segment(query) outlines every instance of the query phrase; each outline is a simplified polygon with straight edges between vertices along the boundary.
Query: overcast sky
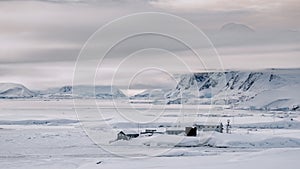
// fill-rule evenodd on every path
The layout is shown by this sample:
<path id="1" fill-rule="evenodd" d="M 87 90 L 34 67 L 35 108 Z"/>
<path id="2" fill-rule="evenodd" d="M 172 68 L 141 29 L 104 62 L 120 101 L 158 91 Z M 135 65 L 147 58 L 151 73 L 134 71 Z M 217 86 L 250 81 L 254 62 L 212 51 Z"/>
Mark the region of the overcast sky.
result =
<path id="1" fill-rule="evenodd" d="M 183 17 L 204 31 L 211 40 L 219 53 L 225 69 L 251 69 L 274 68 L 300 68 L 300 21 L 300 5 L 299 0 L 236 0 L 232 1 L 224 0 L 117 0 L 108 0 L 102 1 L 90 0 L 0 0 L 0 82 L 7 82 L 20 83 L 32 89 L 39 89 L 72 84 L 75 61 L 82 47 L 91 35 L 102 26 L 113 20 L 123 16 L 139 12 L 163 12 Z M 176 61 L 172 62 L 165 59 L 161 59 L 160 63 L 165 63 L 173 71 L 167 72 L 144 69 L 144 76 L 149 78 L 143 78 L 143 73 L 138 73 L 140 81 L 135 86 L 145 86 L 149 85 L 167 87 L 174 85 L 175 81 L 167 73 L 181 73 L 181 69 L 176 67 Z M 112 76 L 115 68 L 110 66 L 115 60 L 111 58 L 103 68 L 102 79 L 96 82 L 100 84 L 111 84 L 105 80 Z M 142 60 L 137 59 L 125 64 L 122 73 L 118 77 L 121 85 L 128 86 L 122 78 L 128 78 L 125 74 L 133 67 L 139 63 L 143 64 Z M 143 53 L 145 60 L 149 60 L 164 58 L 173 59 L 168 54 L 156 51 Z M 238 23 L 254 31 L 252 32 L 236 31 L 236 29 L 225 31 L 221 28 L 228 23 Z M 163 23 L 159 26 L 172 30 L 171 24 Z M 201 71 L 201 66 L 190 64 L 197 70 Z M 187 53 L 180 55 L 181 59 L 189 57 Z M 141 43 L 133 45 L 146 44 L 141 38 Z M 174 50 L 185 53 L 177 49 L 174 45 Z M 122 51 L 116 55 L 121 55 Z"/>

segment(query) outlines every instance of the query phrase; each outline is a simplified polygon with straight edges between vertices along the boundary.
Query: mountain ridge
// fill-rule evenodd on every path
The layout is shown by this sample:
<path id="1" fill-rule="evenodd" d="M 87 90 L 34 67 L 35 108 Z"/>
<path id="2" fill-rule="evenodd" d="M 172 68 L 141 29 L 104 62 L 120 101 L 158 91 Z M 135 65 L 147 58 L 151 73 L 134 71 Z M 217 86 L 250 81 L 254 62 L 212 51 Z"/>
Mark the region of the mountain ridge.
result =
<path id="1" fill-rule="evenodd" d="M 238 106 L 241 108 L 251 108 L 262 109 L 291 108 L 294 104 L 298 105 L 300 100 L 299 100 L 294 91 L 290 91 L 289 89 L 300 90 L 300 80 L 298 77 L 300 74 L 300 69 L 285 70 L 275 69 L 268 69 L 270 70 L 256 71 L 236 71 L 214 72 L 195 73 L 182 75 L 181 79 L 175 89 L 171 92 L 167 94 L 170 104 L 176 103 L 179 104 L 228 104 Z M 286 104 L 281 101 L 281 105 L 271 104 L 272 103 L 279 102 L 279 100 L 285 100 Z M 258 101 L 257 98 L 264 98 L 265 100 Z M 278 96 L 271 94 L 276 92 Z M 273 96 L 269 98 L 263 95 Z M 259 102 L 264 102 L 264 104 L 259 104 Z"/>
<path id="2" fill-rule="evenodd" d="M 274 69 L 252 70 L 239 70 L 211 71 L 176 75 L 179 81 L 174 89 L 149 89 L 130 97 L 126 96 L 119 88 L 108 86 L 94 86 L 84 85 L 72 86 L 68 85 L 60 87 L 48 89 L 43 91 L 32 91 L 20 84 L 10 83 L 0 83 L 0 99 L 7 99 L 29 98 L 46 99 L 85 99 L 89 98 L 102 99 L 128 98 L 130 100 L 148 100 L 155 104 L 204 104 L 229 105 L 241 109 L 247 109 L 290 110 L 300 106 L 300 98 L 297 91 L 300 91 L 300 68 L 294 68 L 292 69 Z"/>
<path id="3" fill-rule="evenodd" d="M 15 83 L 0 83 L 0 98 L 5 98 L 9 99 L 18 98 L 31 98 L 35 96 L 36 94 L 32 91 L 25 87 L 24 85 Z"/>
<path id="4" fill-rule="evenodd" d="M 57 99 L 66 99 L 79 98 L 77 99 L 91 98 L 104 99 L 121 98 L 126 97 L 124 93 L 119 89 L 116 87 L 96 85 L 96 86 L 83 85 L 73 86 L 68 85 L 61 87 L 52 88 L 40 91 L 36 91 L 30 90 L 23 85 L 22 84 L 12 83 L 0 83 L 0 98 L 3 99 L 15 99 L 24 98 Z"/>

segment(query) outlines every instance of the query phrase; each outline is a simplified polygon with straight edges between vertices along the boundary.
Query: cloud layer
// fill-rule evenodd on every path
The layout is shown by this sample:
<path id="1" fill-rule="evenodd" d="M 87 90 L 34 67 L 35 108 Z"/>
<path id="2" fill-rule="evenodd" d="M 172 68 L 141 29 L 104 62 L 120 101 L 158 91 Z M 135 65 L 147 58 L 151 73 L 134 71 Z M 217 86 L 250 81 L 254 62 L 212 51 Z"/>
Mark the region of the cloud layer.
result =
<path id="1" fill-rule="evenodd" d="M 183 17 L 205 31 L 221 55 L 225 68 L 229 69 L 248 68 L 265 68 L 276 67 L 280 68 L 293 67 L 299 67 L 299 51 L 298 47 L 300 42 L 300 23 L 296 22 L 299 17 L 299 4 L 296 0 L 278 1 L 263 0 L 247 1 L 237 0 L 228 2 L 224 0 L 194 0 L 187 1 L 181 0 L 118 1 L 74 0 L 35 0 L 21 1 L 16 0 L 12 1 L 0 1 L 0 82 L 18 82 L 33 88 L 41 88 L 71 84 L 75 62 L 80 50 L 90 36 L 100 27 L 114 19 L 138 12 L 154 11 L 171 13 Z M 255 29 L 254 34 L 240 34 L 226 35 L 219 31 L 222 26 L 228 22 L 233 22 L 245 24 Z M 108 78 L 115 69 L 108 63 L 113 63 L 115 59 L 111 59 L 104 67 L 107 71 Z M 184 59 L 188 58 L 184 49 L 173 49 Z M 159 26 L 172 30 L 173 24 L 163 23 Z M 130 67 L 139 63 L 134 63 L 123 70 L 131 71 Z M 172 62 L 163 61 L 172 68 Z M 141 43 L 133 45 L 147 45 L 147 42 Z M 121 56 L 123 51 L 119 52 L 116 57 Z M 182 70 L 177 69 L 176 74 Z M 146 58 L 151 60 L 151 55 Z M 105 80 L 98 83 L 106 83 Z"/>

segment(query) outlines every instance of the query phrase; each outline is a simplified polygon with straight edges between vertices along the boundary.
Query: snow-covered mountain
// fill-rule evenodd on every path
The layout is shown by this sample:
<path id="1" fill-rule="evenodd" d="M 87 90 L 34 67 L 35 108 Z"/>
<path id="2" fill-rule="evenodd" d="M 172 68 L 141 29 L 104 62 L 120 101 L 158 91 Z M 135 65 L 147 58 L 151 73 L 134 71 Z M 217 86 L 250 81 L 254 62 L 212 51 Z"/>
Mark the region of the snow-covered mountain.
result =
<path id="1" fill-rule="evenodd" d="M 74 98 L 93 98 L 102 99 L 121 98 L 126 97 L 117 87 L 105 86 L 95 86 L 83 85 L 79 85 L 77 86 L 64 86 L 60 88 L 54 88 L 44 91 L 40 92 L 40 97 L 47 98 L 57 98 L 61 99 Z"/>
<path id="2" fill-rule="evenodd" d="M 300 101 L 299 93 L 300 89 L 300 69 L 269 69 L 257 71 L 236 71 L 214 72 L 207 72 L 179 75 L 179 82 L 175 89 L 150 89 L 131 97 L 130 100 L 137 101 L 150 101 L 156 104 L 211 104 L 230 105 L 236 108 L 263 109 L 299 109 Z M 21 84 L 5 83 L 0 83 L 0 98 L 4 99 L 19 98 L 30 98 L 34 97 L 38 98 L 61 99 L 76 98 L 80 99 L 89 98 L 105 99 L 120 98 L 126 98 L 122 91 L 116 87 L 106 86 L 90 86 L 86 85 L 72 86 L 66 86 L 59 88 L 54 88 L 43 91 L 35 92 L 29 90 Z"/>
<path id="3" fill-rule="evenodd" d="M 300 88 L 300 69 L 291 69 L 287 70 L 279 69 L 270 69 L 272 70 L 254 71 L 237 71 L 215 72 L 211 72 L 188 74 L 182 75 L 181 79 L 176 88 L 167 95 L 170 104 L 190 103 L 221 104 L 228 104 L 237 106 L 243 108 L 275 109 L 286 108 L 292 108 L 292 107 L 300 104 L 299 94 Z"/>
<path id="4" fill-rule="evenodd" d="M 36 96 L 36 93 L 30 90 L 24 86 L 20 84 L 10 83 L 0 83 L 0 98 L 4 99 L 19 98 L 30 98 Z"/>
<path id="5" fill-rule="evenodd" d="M 130 98 L 139 99 L 150 99 L 165 98 L 167 93 L 168 93 L 172 90 L 170 89 L 150 89 L 146 90 L 141 93 L 135 95 Z"/>
<path id="6" fill-rule="evenodd" d="M 130 97 L 130 102 L 139 103 L 147 103 L 162 104 L 166 104 L 168 100 L 166 95 L 172 91 L 172 89 L 148 89 L 140 93 Z"/>

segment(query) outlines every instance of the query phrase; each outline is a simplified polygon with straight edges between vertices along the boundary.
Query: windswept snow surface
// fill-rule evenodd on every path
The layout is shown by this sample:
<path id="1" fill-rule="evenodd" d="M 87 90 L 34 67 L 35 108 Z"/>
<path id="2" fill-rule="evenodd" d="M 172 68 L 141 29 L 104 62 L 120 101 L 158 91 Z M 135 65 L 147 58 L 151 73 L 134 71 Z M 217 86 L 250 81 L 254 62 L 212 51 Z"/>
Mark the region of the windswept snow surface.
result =
<path id="1" fill-rule="evenodd" d="M 46 101 L 38 100 L 17 100 L 1 100 L 0 105 L 0 160 L 1 168 L 13 169 L 20 168 L 64 168 L 68 169 L 81 168 L 85 169 L 102 168 L 116 169 L 137 168 L 155 168 L 159 169 L 168 168 L 196 168 L 222 168 L 226 169 L 233 168 L 249 169 L 256 168 L 270 169 L 283 168 L 299 168 L 300 142 L 300 111 L 263 111 L 233 110 L 205 105 L 186 105 L 182 107 L 178 105 L 154 105 L 150 108 L 142 104 L 133 105 L 123 100 L 113 103 L 106 100 L 96 100 L 99 110 L 95 105 L 95 100 L 78 100 L 74 103 L 71 99 Z M 118 131 L 137 132 L 147 129 L 155 129 L 162 131 L 175 125 L 182 127 L 196 123 L 208 124 L 221 122 L 225 124 L 229 118 L 231 122 L 231 134 L 211 132 L 200 132 L 197 137 L 187 137 L 183 135 L 177 135 L 155 134 L 151 136 L 144 135 L 128 141 L 116 139 Z M 110 149 L 104 149 L 93 142 L 85 132 L 84 121 L 78 119 L 75 110 L 80 111 L 87 116 L 95 112 L 103 114 L 101 119 L 90 119 L 89 122 L 93 124 L 93 131 L 99 134 L 99 138 L 113 142 L 107 143 Z M 137 124 L 123 117 L 132 112 L 132 107 L 146 117 L 157 119 L 146 123 Z M 109 131 L 113 134 L 111 138 L 104 138 L 105 131 Z M 120 154 L 113 154 L 106 150 L 112 150 Z M 117 111 L 115 105 L 119 106 Z M 163 113 L 159 112 L 163 109 Z"/>
<path id="2" fill-rule="evenodd" d="M 300 163 L 297 156 L 300 154 L 300 149 L 274 149 L 264 150 L 259 152 L 255 152 L 225 153 L 216 152 L 215 154 L 203 154 L 199 156 L 181 156 L 181 153 L 178 152 L 179 156 L 175 157 L 160 157 L 141 159 L 130 159 L 132 160 L 124 159 L 109 159 L 106 161 L 100 161 L 102 163 L 97 164 L 99 161 L 92 161 L 88 164 L 80 166 L 80 169 L 93 169 L 100 168 L 119 169 L 123 168 L 138 169 L 142 168 L 145 169 L 168 168 L 177 169 L 185 168 L 192 169 L 229 169 L 234 168 L 251 169 L 255 168 L 264 169 L 271 169 L 282 168 L 297 169 Z"/>

